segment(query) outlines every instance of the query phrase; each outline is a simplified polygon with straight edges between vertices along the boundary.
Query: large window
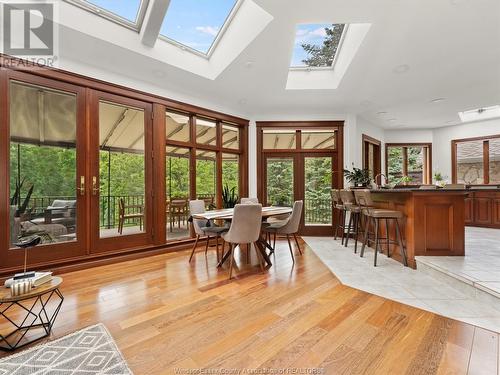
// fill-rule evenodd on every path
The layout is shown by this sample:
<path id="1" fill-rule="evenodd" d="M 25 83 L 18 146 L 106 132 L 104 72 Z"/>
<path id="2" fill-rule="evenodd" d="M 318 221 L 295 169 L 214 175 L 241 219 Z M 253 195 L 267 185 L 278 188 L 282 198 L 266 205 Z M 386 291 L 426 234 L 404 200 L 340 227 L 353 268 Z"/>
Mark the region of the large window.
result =
<path id="1" fill-rule="evenodd" d="M 388 181 L 392 183 L 427 184 L 432 183 L 432 144 L 396 144 L 386 144 L 386 168 Z"/>
<path id="2" fill-rule="evenodd" d="M 192 114 L 166 111 L 166 205 L 167 219 L 167 241 L 190 238 L 191 234 L 189 226 L 189 199 L 201 199 L 205 201 L 206 210 L 224 206 L 222 191 L 226 188 L 235 192 L 239 197 L 246 193 L 245 187 L 242 183 L 242 163 L 245 159 L 241 142 L 244 138 L 244 129 L 239 125 L 214 119 L 198 117 Z"/>
<path id="3" fill-rule="evenodd" d="M 284 206 L 292 206 L 295 201 L 300 200 L 304 202 L 303 214 L 301 220 L 301 233 L 307 235 L 325 235 L 331 233 L 332 217 L 331 191 L 332 187 L 341 188 L 343 181 L 343 169 L 342 150 L 343 130 L 342 123 L 325 121 L 317 122 L 257 122 L 257 158 L 258 197 L 265 205 Z"/>
<path id="4" fill-rule="evenodd" d="M 453 182 L 457 183 L 472 184 L 500 184 L 500 136 L 485 137 L 455 140 L 452 141 L 452 162 L 453 164 L 452 177 Z"/>

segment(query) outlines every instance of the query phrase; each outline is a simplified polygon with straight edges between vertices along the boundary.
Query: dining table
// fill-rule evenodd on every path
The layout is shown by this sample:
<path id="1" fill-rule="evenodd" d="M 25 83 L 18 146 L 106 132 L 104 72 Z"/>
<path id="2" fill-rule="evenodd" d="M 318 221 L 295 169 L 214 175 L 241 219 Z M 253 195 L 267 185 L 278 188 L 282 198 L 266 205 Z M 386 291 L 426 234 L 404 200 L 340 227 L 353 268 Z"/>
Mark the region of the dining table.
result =
<path id="1" fill-rule="evenodd" d="M 212 221 L 216 220 L 231 221 L 234 215 L 234 208 L 227 208 L 223 209 L 210 210 L 203 213 L 194 214 L 192 215 L 193 219 Z M 268 218 L 292 213 L 292 207 L 287 207 L 270 206 L 266 207 L 262 207 L 262 221 L 265 222 Z M 256 242 L 257 250 L 261 253 L 263 258 L 268 266 L 273 266 L 270 258 L 266 251 L 268 248 L 272 253 L 274 250 L 264 237 L 261 235 Z M 218 265 L 219 268 L 229 257 L 231 251 L 227 251 L 223 256 Z"/>

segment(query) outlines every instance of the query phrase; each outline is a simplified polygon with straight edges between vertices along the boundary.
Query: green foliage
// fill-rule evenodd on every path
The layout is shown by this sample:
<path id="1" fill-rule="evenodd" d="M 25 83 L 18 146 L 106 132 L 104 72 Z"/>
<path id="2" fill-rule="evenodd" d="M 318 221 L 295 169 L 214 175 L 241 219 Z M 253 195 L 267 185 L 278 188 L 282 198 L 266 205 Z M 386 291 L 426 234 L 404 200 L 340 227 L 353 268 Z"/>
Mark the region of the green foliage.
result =
<path id="1" fill-rule="evenodd" d="M 232 208 L 237 204 L 239 200 L 239 196 L 236 192 L 236 188 L 235 187 L 229 188 L 230 187 L 226 184 L 223 188 L 222 194 L 222 198 L 223 208 Z"/>
<path id="2" fill-rule="evenodd" d="M 371 179 L 369 170 L 368 169 L 364 169 L 356 168 L 353 164 L 353 168 L 352 171 L 348 170 L 349 169 L 344 169 L 344 175 L 347 181 L 352 183 L 356 186 L 367 186 L 371 183 Z"/>
<path id="3" fill-rule="evenodd" d="M 15 186 L 15 190 L 10 200 L 10 205 L 18 207 L 20 203 L 20 194 L 22 186 L 24 183 L 25 179 L 20 180 L 22 181 L 16 180 Z"/>
<path id="4" fill-rule="evenodd" d="M 332 27 L 325 28 L 326 36 L 321 47 L 313 44 L 302 44 L 302 48 L 308 53 L 309 57 L 303 61 L 307 66 L 314 67 L 328 66 L 332 65 L 336 53 L 341 39 L 342 33 L 344 29 L 344 25 L 340 24 L 332 24 Z"/>
<path id="5" fill-rule="evenodd" d="M 23 201 L 23 203 L 19 206 L 17 211 L 16 212 L 15 216 L 18 217 L 26 212 L 34 189 L 34 185 L 31 185 L 31 186 Z"/>
<path id="6" fill-rule="evenodd" d="M 436 182 L 440 182 L 444 180 L 444 177 L 443 177 L 441 172 L 435 171 L 437 172 L 435 172 L 433 177 Z"/>
<path id="7" fill-rule="evenodd" d="M 267 166 L 267 203 L 277 206 L 291 206 L 293 201 L 293 161 L 289 159 L 268 159 Z"/>

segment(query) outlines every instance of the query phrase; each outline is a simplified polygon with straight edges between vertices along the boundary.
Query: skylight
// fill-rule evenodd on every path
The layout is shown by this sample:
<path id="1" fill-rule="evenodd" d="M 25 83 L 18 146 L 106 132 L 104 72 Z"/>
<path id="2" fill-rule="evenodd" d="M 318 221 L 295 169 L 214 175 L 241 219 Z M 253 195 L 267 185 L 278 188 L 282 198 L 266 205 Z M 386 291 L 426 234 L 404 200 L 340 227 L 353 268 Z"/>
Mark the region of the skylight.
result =
<path id="1" fill-rule="evenodd" d="M 237 0 L 171 0 L 164 20 L 160 32 L 161 35 L 171 41 L 190 48 L 203 54 L 208 55 L 215 43 L 218 39 L 236 9 Z"/>
<path id="2" fill-rule="evenodd" d="M 139 26 L 142 21 L 148 0 L 129 0 L 125 1 L 111 0 L 65 0 L 68 2 L 72 3 L 92 12 L 105 17 L 122 24 L 136 28 Z"/>
<path id="3" fill-rule="evenodd" d="M 345 24 L 299 24 L 296 28 L 294 48 L 291 64 L 291 68 L 311 68 L 332 67 L 337 53 L 340 48 L 345 32 L 347 28 Z"/>
<path id="4" fill-rule="evenodd" d="M 459 116 L 462 122 L 469 122 L 489 119 L 496 118 L 500 118 L 500 105 L 496 105 L 494 106 L 488 107 L 471 110 L 467 111 L 459 112 Z"/>

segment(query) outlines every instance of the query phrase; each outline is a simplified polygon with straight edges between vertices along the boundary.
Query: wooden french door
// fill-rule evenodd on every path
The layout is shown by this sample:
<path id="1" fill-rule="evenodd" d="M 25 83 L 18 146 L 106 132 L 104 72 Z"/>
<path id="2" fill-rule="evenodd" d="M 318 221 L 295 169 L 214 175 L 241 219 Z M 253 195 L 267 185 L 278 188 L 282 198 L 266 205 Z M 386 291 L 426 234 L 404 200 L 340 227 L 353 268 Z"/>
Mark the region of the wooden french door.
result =
<path id="1" fill-rule="evenodd" d="M 299 153 L 272 152 L 263 154 L 264 205 L 291 206 L 295 200 L 304 200 L 304 208 L 301 221 L 300 235 L 330 235 L 332 231 L 332 208 L 330 196 L 330 189 L 334 187 L 333 172 L 336 163 L 334 154 L 330 152 L 303 152 Z"/>
<path id="2" fill-rule="evenodd" d="M 153 243 L 153 206 L 152 139 L 153 135 L 152 124 L 152 104 L 97 91 L 91 91 L 89 95 L 93 110 L 90 120 L 90 184 L 91 202 L 90 206 L 91 228 L 91 252 L 96 253 L 143 246 Z"/>
<path id="3" fill-rule="evenodd" d="M 6 136 L 0 140 L 1 157 L 2 163 L 7 162 L 0 169 L 7 172 L 0 187 L 3 204 L 1 209 L 2 225 L 0 232 L 0 241 L 8 247 L 1 246 L 2 267 L 18 267 L 23 264 L 23 252 L 16 250 L 15 243 L 34 235 L 42 236 L 42 244 L 34 251 L 29 252 L 28 259 L 29 264 L 42 264 L 56 260 L 84 256 L 88 247 L 87 226 L 88 195 L 86 193 L 86 125 L 85 108 L 86 102 L 85 89 L 77 86 L 15 71 L 5 71 L 1 82 L 0 101 L 7 104 L 2 114 L 5 121 L 0 121 L 0 133 Z"/>

